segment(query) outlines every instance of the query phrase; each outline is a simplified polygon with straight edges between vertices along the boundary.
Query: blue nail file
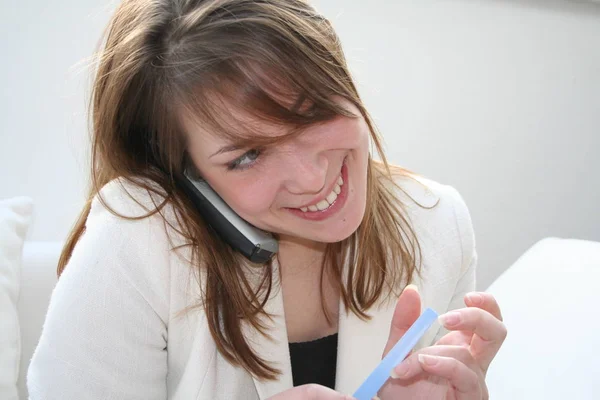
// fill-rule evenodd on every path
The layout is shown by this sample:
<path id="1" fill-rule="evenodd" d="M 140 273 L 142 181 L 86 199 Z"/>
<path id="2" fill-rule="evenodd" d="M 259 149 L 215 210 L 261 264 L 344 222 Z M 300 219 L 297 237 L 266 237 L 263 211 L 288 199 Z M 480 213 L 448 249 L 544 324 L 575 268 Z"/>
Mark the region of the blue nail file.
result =
<path id="1" fill-rule="evenodd" d="M 438 314 L 432 308 L 427 308 L 388 353 L 352 396 L 358 400 L 370 400 L 377 395 L 378 392 L 388 379 L 393 368 L 403 361 L 425 333 L 438 318 Z"/>

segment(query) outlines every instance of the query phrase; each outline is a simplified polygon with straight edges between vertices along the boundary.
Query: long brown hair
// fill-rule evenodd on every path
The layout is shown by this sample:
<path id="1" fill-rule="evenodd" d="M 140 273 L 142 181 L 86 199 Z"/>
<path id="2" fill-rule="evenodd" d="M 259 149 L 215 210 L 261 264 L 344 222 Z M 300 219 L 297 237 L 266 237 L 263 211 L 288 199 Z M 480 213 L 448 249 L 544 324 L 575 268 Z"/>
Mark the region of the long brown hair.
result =
<path id="1" fill-rule="evenodd" d="M 91 101 L 92 133 L 91 186 L 87 202 L 63 249 L 58 268 L 59 276 L 67 265 L 74 247 L 84 231 L 92 200 L 97 198 L 114 213 L 101 197 L 101 188 L 114 179 L 125 179 L 154 194 L 161 194 L 163 201 L 141 219 L 158 215 L 167 221 L 163 212 L 166 204 L 175 211 L 178 223 L 172 225 L 191 251 L 190 264 L 199 280 L 202 296 L 197 305 L 206 311 L 211 333 L 221 354 L 230 362 L 241 366 L 259 378 L 275 379 L 279 371 L 252 351 L 242 333 L 240 319 L 245 319 L 265 335 L 260 319 L 272 285 L 272 264 L 253 266 L 216 237 L 177 184 L 187 159 L 185 138 L 177 112 L 182 107 L 196 114 L 213 130 L 244 147 L 267 146 L 290 135 L 300 134 L 303 127 L 329 120 L 337 116 L 355 117 L 331 98 L 337 96 L 346 99 L 357 107 L 370 128 L 372 142 L 382 161 L 369 158 L 367 177 L 367 205 L 364 217 L 357 231 L 343 241 L 327 245 L 323 270 L 332 275 L 338 283 L 343 303 L 347 309 L 362 318 L 367 318 L 369 308 L 400 290 L 419 271 L 420 249 L 395 190 L 393 175 L 407 173 L 402 168 L 389 166 L 383 153 L 381 140 L 359 96 L 348 69 L 339 40 L 329 22 L 303 0 L 124 0 L 119 5 L 108 26 L 98 58 Z M 259 118 L 281 124 L 287 134 L 275 138 L 265 138 L 250 129 L 242 131 L 232 117 L 220 118 L 222 104 L 242 108 Z M 301 112 L 281 104 L 282 95 L 299 95 L 311 105 L 309 110 Z M 260 268 L 263 274 L 258 288 L 250 283 L 244 267 Z M 348 264 L 347 276 L 341 271 Z"/>

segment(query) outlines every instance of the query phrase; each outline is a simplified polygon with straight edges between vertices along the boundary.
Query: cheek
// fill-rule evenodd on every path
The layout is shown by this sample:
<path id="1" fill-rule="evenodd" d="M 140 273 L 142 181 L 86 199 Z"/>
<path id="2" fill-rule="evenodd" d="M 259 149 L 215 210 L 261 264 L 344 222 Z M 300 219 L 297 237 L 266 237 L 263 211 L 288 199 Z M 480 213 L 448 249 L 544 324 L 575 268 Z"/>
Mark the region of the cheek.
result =
<path id="1" fill-rule="evenodd" d="M 227 186 L 222 189 L 224 190 L 219 190 L 223 198 L 237 214 L 244 219 L 250 221 L 269 211 L 275 199 L 276 189 L 264 181 L 251 181 L 247 179 L 237 179 L 233 182 L 229 182 Z"/>

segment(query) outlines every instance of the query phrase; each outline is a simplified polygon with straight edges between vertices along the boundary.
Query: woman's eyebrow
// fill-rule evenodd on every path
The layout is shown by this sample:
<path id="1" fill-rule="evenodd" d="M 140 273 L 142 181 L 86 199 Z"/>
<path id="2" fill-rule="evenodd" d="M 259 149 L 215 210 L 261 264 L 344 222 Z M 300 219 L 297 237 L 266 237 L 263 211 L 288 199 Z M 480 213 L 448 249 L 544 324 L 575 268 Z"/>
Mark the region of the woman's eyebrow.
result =
<path id="1" fill-rule="evenodd" d="M 216 155 L 221 154 L 228 152 L 235 151 L 240 149 L 242 148 L 238 145 L 232 144 L 233 145 L 228 145 L 221 148 L 216 152 L 210 156 L 209 155 L 209 159 Z"/>

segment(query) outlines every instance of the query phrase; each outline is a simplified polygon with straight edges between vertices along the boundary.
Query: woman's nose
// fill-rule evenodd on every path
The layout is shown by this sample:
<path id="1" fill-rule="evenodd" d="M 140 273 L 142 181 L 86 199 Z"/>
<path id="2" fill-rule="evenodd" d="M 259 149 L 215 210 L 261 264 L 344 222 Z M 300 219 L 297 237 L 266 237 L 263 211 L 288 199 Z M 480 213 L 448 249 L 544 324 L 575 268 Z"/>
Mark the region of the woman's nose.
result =
<path id="1" fill-rule="evenodd" d="M 283 158 L 282 169 L 281 173 L 285 176 L 285 186 L 290 193 L 297 194 L 316 194 L 320 192 L 326 183 L 328 166 L 328 161 L 325 155 L 321 154 L 313 154 L 297 152 L 290 152 Z"/>

